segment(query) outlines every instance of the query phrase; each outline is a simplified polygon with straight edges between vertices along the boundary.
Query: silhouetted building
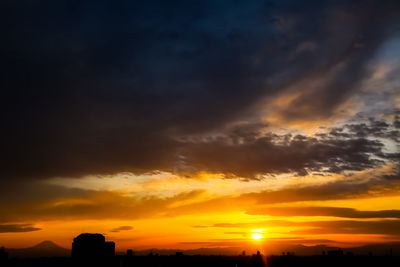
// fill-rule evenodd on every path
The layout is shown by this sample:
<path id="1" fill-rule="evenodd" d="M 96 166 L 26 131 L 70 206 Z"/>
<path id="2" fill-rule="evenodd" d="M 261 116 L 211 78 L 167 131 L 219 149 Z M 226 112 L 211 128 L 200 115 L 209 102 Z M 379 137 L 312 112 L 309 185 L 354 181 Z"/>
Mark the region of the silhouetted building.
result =
<path id="1" fill-rule="evenodd" d="M 107 258 L 111 258 L 115 256 L 115 242 L 106 242 L 104 236 L 100 234 L 83 233 L 78 236 L 74 238 L 72 246 L 72 257 L 75 259 L 100 260 Z"/>
<path id="2" fill-rule="evenodd" d="M 253 254 L 251 260 L 251 266 L 264 266 L 263 255 L 259 252 L 261 251 L 257 251 L 257 254 Z"/>
<path id="3" fill-rule="evenodd" d="M 126 256 L 131 257 L 133 256 L 133 250 L 132 249 L 128 249 L 126 253 Z"/>
<path id="4" fill-rule="evenodd" d="M 0 249 L 0 262 L 6 262 L 8 259 L 8 254 L 2 246 Z"/>

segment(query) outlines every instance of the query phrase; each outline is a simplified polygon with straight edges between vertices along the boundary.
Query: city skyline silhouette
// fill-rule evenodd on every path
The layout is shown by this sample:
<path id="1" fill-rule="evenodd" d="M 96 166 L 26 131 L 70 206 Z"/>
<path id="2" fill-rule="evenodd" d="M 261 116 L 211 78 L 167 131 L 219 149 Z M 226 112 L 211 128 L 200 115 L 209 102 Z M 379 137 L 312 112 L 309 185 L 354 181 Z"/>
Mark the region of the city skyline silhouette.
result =
<path id="1" fill-rule="evenodd" d="M 340 248 L 336 248 L 320 247 L 322 250 L 320 254 L 304 255 L 299 255 L 292 251 L 283 251 L 281 255 L 264 255 L 259 250 L 254 254 L 247 255 L 245 251 L 232 256 L 218 254 L 212 255 L 205 255 L 199 254 L 187 255 L 185 251 L 176 251 L 175 254 L 161 255 L 154 250 L 150 250 L 147 255 L 141 255 L 137 252 L 129 249 L 124 253 L 115 253 L 115 243 L 111 241 L 107 241 L 103 235 L 98 233 L 83 233 L 73 238 L 71 254 L 69 256 L 51 255 L 47 250 L 48 255 L 35 258 L 26 257 L 9 258 L 6 249 L 0 248 L 0 263 L 5 266 L 50 266 L 55 264 L 59 266 L 138 266 L 202 266 L 206 265 L 211 266 L 267 266 L 276 267 L 280 266 L 284 267 L 289 266 L 356 266 L 374 266 L 378 265 L 387 266 L 397 266 L 400 262 L 400 254 L 394 255 L 392 247 L 386 255 L 373 255 L 373 251 L 369 251 L 367 255 L 363 254 L 358 255 L 351 251 L 345 251 Z M 43 242 L 42 247 L 47 246 L 51 246 L 50 241 Z"/>

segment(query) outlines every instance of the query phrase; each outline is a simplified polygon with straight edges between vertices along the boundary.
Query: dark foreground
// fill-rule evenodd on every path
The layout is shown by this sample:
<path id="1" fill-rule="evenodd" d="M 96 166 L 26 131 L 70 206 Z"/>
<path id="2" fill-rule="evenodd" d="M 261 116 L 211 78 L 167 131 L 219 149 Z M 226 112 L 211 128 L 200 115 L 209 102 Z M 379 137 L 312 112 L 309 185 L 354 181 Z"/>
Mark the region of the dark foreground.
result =
<path id="1" fill-rule="evenodd" d="M 258 266 L 283 267 L 288 266 L 301 267 L 326 266 L 345 267 L 349 266 L 354 267 L 360 266 L 365 267 L 371 266 L 382 267 L 388 266 L 392 267 L 396 267 L 400 266 L 400 257 L 392 256 L 309 256 L 305 257 L 297 256 L 273 256 L 265 257 L 261 255 L 245 256 L 197 256 L 175 255 L 173 256 L 117 256 L 110 259 L 78 261 L 71 258 L 51 258 L 29 259 L 10 259 L 1 263 L 0 266 L 54 266 L 58 267 L 77 266 L 91 266 L 126 267 L 130 266 L 135 267 L 178 267 L 182 266 L 195 267 L 199 266 L 214 267 L 235 267 Z"/>

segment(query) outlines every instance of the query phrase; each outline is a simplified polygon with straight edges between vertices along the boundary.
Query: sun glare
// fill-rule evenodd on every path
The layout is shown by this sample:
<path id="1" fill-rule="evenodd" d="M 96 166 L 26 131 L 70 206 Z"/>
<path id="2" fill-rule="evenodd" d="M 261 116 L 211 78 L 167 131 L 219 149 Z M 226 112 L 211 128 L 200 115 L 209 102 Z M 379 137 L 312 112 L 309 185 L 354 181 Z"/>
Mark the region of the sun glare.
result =
<path id="1" fill-rule="evenodd" d="M 251 238 L 257 240 L 261 239 L 264 237 L 259 233 L 255 233 L 253 234 L 252 234 Z"/>
<path id="2" fill-rule="evenodd" d="M 251 236 L 252 239 L 257 240 L 264 238 L 262 234 L 260 233 L 264 232 L 264 229 L 254 229 L 250 231 L 254 233 Z"/>

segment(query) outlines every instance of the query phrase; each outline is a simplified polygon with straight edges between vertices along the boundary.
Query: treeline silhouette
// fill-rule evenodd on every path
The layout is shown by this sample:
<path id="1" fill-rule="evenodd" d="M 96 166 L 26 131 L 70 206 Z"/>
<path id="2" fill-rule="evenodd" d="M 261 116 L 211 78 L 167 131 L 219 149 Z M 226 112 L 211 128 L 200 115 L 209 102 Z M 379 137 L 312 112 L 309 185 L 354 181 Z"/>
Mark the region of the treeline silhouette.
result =
<path id="1" fill-rule="evenodd" d="M 309 256 L 297 256 L 288 252 L 278 256 L 266 256 L 259 253 L 247 256 L 243 253 L 237 256 L 223 256 L 185 255 L 181 252 L 168 256 L 149 253 L 147 256 L 136 256 L 132 250 L 128 250 L 125 255 L 115 255 L 115 246 L 114 242 L 106 242 L 104 237 L 100 234 L 89 234 L 85 233 L 78 236 L 73 240 L 71 257 L 37 258 L 25 259 L 17 258 L 9 259 L 6 251 L 2 247 L 0 250 L 0 266 L 35 266 L 48 267 L 52 266 L 61 267 L 103 267 L 201 267 L 259 267 L 263 266 L 278 267 L 318 267 L 322 266 L 333 267 L 352 267 L 356 266 L 369 267 L 375 266 L 380 267 L 396 267 L 400 266 L 400 257 L 392 255 L 392 251 L 386 256 L 373 256 L 372 254 L 363 256 L 350 253 L 345 253 L 341 250 L 322 252 L 321 255 Z"/>

